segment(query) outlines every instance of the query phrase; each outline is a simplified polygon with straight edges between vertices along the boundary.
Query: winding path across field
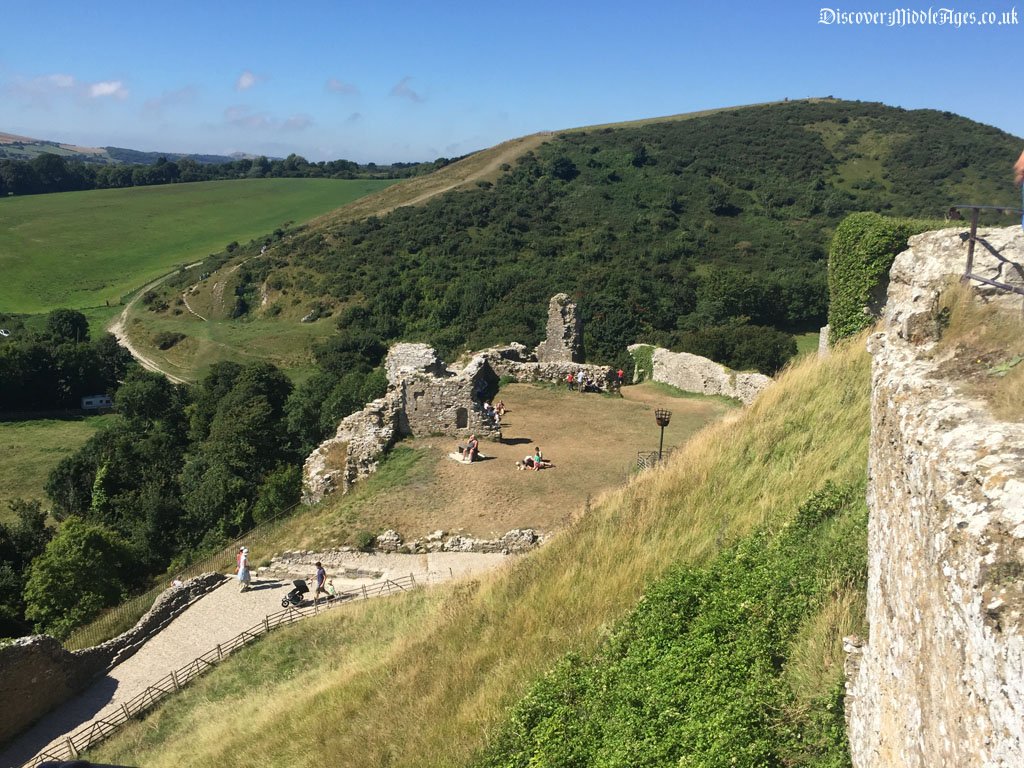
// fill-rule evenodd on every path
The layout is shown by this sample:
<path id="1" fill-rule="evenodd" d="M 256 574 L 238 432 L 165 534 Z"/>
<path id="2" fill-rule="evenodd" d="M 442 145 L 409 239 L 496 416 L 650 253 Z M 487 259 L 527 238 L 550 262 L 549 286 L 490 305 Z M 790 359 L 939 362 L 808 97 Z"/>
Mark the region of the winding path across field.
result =
<path id="1" fill-rule="evenodd" d="M 111 716 L 122 704 L 140 694 L 148 687 L 212 649 L 260 623 L 265 616 L 281 610 L 280 601 L 291 587 L 290 578 L 309 578 L 310 574 L 304 573 L 281 578 L 257 578 L 249 592 L 239 593 L 237 581 L 229 580 L 197 601 L 148 642 L 133 656 L 112 669 L 83 693 L 54 710 L 0 753 L 0 768 L 17 768 L 48 747 L 55 746 L 74 731 L 98 719 Z M 353 553 L 353 567 L 384 574 L 370 578 L 349 579 L 334 575 L 334 583 L 341 590 L 414 574 L 418 583 L 435 583 L 491 569 L 510 559 L 502 555 L 462 553 L 438 553 L 426 555 L 368 555 Z"/>
<path id="2" fill-rule="evenodd" d="M 179 270 L 175 270 L 151 282 L 140 289 L 125 306 L 121 313 L 108 325 L 107 330 L 116 337 L 120 345 L 127 349 L 141 366 L 146 369 L 163 375 L 173 383 L 180 384 L 190 383 L 188 381 L 163 369 L 152 359 L 142 353 L 132 343 L 127 332 L 128 317 L 130 312 L 145 293 L 159 286 Z M 202 262 L 198 262 L 185 267 L 190 268 L 197 266 Z"/>

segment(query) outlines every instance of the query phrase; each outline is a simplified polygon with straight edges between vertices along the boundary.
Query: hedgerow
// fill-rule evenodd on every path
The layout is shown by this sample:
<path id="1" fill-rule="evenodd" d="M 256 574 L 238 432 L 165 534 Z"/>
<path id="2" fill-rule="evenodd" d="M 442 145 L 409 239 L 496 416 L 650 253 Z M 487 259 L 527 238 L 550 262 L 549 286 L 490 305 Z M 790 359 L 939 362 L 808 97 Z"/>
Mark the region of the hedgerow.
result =
<path id="1" fill-rule="evenodd" d="M 943 223 L 929 220 L 889 218 L 873 212 L 862 212 L 849 215 L 837 227 L 832 239 L 829 253 L 828 274 L 829 305 L 828 314 L 830 343 L 854 335 L 874 322 L 888 283 L 888 272 L 897 254 L 906 248 L 909 237 L 920 232 L 941 227 Z"/>

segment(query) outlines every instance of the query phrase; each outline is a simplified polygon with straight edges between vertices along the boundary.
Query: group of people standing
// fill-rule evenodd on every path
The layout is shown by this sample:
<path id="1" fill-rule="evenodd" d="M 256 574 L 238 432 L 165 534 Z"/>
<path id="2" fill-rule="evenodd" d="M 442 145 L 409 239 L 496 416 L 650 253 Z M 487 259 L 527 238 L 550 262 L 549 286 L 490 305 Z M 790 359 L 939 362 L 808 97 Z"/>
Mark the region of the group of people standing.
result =
<path id="1" fill-rule="evenodd" d="M 571 372 L 567 373 L 565 379 L 568 390 L 572 391 L 587 392 L 600 392 L 601 388 L 600 383 L 585 370 L 581 369 L 576 373 Z M 624 379 L 625 373 L 623 369 L 619 368 L 614 375 L 608 378 L 607 383 L 610 388 L 615 391 L 619 390 L 624 383 Z"/>

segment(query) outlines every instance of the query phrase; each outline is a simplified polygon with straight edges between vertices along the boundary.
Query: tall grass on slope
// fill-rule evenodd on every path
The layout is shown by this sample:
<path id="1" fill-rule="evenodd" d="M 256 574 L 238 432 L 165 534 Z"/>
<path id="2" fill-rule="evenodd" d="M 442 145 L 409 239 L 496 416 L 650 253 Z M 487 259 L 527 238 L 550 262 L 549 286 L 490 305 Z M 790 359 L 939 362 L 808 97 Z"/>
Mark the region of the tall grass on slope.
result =
<path id="1" fill-rule="evenodd" d="M 482 768 L 526 768 L 530 766 L 741 766 L 765 768 L 797 765 L 834 768 L 850 765 L 842 703 L 842 666 L 826 664 L 826 659 L 841 653 L 840 639 L 833 630 L 855 626 L 854 606 L 841 596 L 855 590 L 863 594 L 867 581 L 866 510 L 863 484 L 840 488 L 828 484 L 801 507 L 796 519 L 775 536 L 763 527 L 717 557 L 707 567 L 681 566 L 654 584 L 631 614 L 602 645 L 592 660 L 569 654 L 516 705 L 501 734 L 478 765 Z"/>
<path id="2" fill-rule="evenodd" d="M 247 654 L 217 670 L 187 693 L 100 750 L 96 760 L 158 766 L 360 766 L 442 766 L 467 764 L 485 746 L 512 704 L 567 651 L 590 655 L 611 625 L 632 609 L 648 586 L 675 565 L 701 564 L 758 526 L 782 527 L 803 501 L 828 481 L 844 486 L 864 480 L 867 453 L 869 385 L 868 360 L 860 339 L 823 362 L 807 361 L 786 372 L 750 409 L 695 436 L 664 468 L 637 476 L 630 484 L 599 499 L 591 511 L 542 549 L 494 575 L 458 587 L 417 618 L 406 621 L 404 631 L 353 640 L 345 631 L 353 619 L 326 617 L 264 642 L 268 646 L 289 641 L 305 672 L 276 683 L 273 669 L 262 672 L 258 686 L 241 690 Z M 375 610 L 409 611 L 407 598 L 388 599 Z M 319 637 L 316 649 L 294 642 L 295 633 Z"/>

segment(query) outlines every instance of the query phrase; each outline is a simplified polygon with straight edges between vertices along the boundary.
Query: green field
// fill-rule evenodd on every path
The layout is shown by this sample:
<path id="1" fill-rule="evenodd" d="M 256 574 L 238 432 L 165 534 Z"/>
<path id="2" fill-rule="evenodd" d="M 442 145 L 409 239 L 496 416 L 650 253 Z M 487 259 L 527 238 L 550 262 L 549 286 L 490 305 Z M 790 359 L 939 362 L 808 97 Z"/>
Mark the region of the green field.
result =
<path id="1" fill-rule="evenodd" d="M 17 498 L 46 500 L 43 488 L 50 470 L 63 458 L 73 453 L 103 426 L 115 417 L 110 415 L 71 419 L 44 419 L 15 422 L 0 422 L 0 521 L 10 520 L 9 500 Z"/>
<path id="2" fill-rule="evenodd" d="M 269 361 L 286 372 L 295 383 L 301 382 L 313 372 L 312 346 L 337 332 L 336 325 L 330 321 L 307 323 L 278 321 L 252 322 L 232 321 L 204 322 L 188 313 L 167 317 L 141 311 L 132 316 L 128 330 L 133 343 L 145 350 L 145 354 L 164 371 L 190 381 L 201 379 L 213 364 L 227 360 L 245 364 L 261 361 Z M 154 334 L 164 331 L 184 334 L 185 339 L 166 351 L 158 349 L 153 342 Z"/>
<path id="3" fill-rule="evenodd" d="M 117 304 L 128 293 L 179 265 L 190 263 L 221 250 L 231 241 L 247 242 L 289 222 L 302 223 L 394 183 L 388 180 L 252 179 L 15 197 L 0 200 L 0 268 L 5 276 L 0 286 L 0 310 L 21 313 L 41 313 L 58 307 L 83 308 Z"/>

